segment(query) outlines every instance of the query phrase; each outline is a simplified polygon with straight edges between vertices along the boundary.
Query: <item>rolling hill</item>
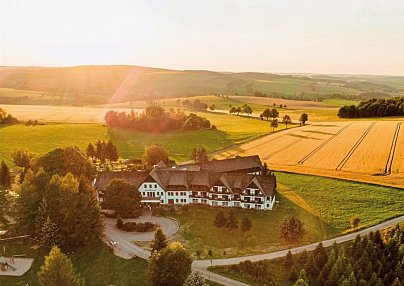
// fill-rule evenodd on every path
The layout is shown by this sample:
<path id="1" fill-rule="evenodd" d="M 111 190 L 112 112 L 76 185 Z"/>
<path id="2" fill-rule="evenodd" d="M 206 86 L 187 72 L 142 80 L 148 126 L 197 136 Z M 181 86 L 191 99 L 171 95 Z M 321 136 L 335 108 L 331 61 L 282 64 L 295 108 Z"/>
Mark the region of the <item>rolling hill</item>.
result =
<path id="1" fill-rule="evenodd" d="M 159 98 L 169 98 L 202 95 L 217 93 L 235 95 L 251 95 L 303 100 L 320 100 L 328 98 L 357 99 L 366 99 L 374 96 L 398 96 L 404 94 L 404 77 L 373 76 L 289 75 L 250 72 L 234 73 L 216 72 L 200 70 L 171 70 L 165 69 L 123 65 L 121 66 L 86 66 L 64 67 L 0 67 L 0 104 L 43 104 L 86 105 L 124 102 L 138 100 L 153 100 Z"/>

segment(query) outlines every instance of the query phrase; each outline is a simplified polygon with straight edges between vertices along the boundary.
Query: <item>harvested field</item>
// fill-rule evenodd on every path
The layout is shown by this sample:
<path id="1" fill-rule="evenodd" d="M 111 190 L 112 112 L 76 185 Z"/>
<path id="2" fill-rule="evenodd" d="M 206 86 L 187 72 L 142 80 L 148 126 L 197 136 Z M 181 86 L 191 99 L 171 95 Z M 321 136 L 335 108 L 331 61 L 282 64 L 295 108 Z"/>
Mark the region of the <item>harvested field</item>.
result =
<path id="1" fill-rule="evenodd" d="M 392 186 L 404 187 L 404 138 L 404 134 L 401 122 L 393 121 L 346 121 L 342 122 L 320 123 L 306 126 L 269 135 L 214 155 L 218 158 L 229 157 L 237 155 L 247 155 L 258 154 L 263 161 L 267 162 L 270 168 L 274 170 L 285 171 L 340 178 Z"/>

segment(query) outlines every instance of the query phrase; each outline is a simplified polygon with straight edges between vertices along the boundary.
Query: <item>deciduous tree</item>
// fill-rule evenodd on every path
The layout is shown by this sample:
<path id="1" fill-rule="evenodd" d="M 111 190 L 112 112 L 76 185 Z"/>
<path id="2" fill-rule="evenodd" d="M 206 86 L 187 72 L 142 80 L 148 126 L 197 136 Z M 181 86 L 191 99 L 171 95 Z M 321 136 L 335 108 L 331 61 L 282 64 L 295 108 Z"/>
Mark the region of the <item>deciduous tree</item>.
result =
<path id="1" fill-rule="evenodd" d="M 45 260 L 38 273 L 38 281 L 41 286 L 84 286 L 84 279 L 80 275 L 73 265 L 70 259 L 64 255 L 58 247 L 54 246 L 51 250 L 48 256 L 45 257 Z"/>
<path id="2" fill-rule="evenodd" d="M 145 151 L 142 160 L 143 163 L 147 169 L 150 169 L 155 165 L 162 161 L 167 164 L 168 162 L 168 156 L 167 152 L 162 146 L 158 145 L 151 145 L 147 147 L 146 146 Z"/>
<path id="3" fill-rule="evenodd" d="M 113 179 L 106 188 L 104 200 L 103 204 L 107 208 L 115 210 L 116 214 L 120 215 L 124 217 L 131 216 L 139 216 L 141 207 L 140 206 L 141 197 L 137 188 L 126 181 L 121 179 Z"/>
<path id="4" fill-rule="evenodd" d="M 175 242 L 158 252 L 153 252 L 150 261 L 148 275 L 150 281 L 153 286 L 182 286 L 187 278 L 191 272 L 192 259 L 189 253 L 187 252 L 182 244 L 178 242 Z"/>

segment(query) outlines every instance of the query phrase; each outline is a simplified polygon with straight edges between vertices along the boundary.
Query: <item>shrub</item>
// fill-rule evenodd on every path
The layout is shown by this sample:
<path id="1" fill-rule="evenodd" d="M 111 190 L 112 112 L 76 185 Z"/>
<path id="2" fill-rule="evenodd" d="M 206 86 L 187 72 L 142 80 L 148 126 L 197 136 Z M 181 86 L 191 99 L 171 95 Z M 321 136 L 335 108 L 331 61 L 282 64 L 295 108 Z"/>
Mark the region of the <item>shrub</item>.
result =
<path id="1" fill-rule="evenodd" d="M 117 226 L 118 228 L 124 231 L 129 232 L 151 232 L 156 230 L 158 226 L 158 225 L 148 222 L 142 223 L 130 222 L 126 222 L 120 227 L 119 228 L 117 223 Z"/>

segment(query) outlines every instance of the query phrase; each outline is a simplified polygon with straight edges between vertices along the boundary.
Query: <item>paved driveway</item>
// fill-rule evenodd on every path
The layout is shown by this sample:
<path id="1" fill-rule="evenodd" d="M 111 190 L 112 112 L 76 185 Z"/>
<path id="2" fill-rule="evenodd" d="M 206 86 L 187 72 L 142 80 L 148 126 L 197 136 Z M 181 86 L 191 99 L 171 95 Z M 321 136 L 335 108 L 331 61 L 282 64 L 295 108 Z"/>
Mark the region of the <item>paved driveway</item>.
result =
<path id="1" fill-rule="evenodd" d="M 143 242 L 147 242 L 152 240 L 154 236 L 154 232 L 139 233 L 133 232 L 125 232 L 116 228 L 116 219 L 108 218 L 104 218 L 105 228 L 105 236 L 104 240 L 108 245 L 112 241 L 116 242 L 116 244 L 113 248 L 116 255 L 127 259 L 137 256 L 147 260 L 150 256 L 150 252 L 133 243 L 136 241 Z M 150 213 L 146 213 L 137 219 L 125 219 L 124 222 L 151 222 L 159 225 L 163 232 L 168 237 L 170 237 L 176 233 L 179 229 L 179 225 L 175 220 L 163 217 L 150 216 Z"/>

